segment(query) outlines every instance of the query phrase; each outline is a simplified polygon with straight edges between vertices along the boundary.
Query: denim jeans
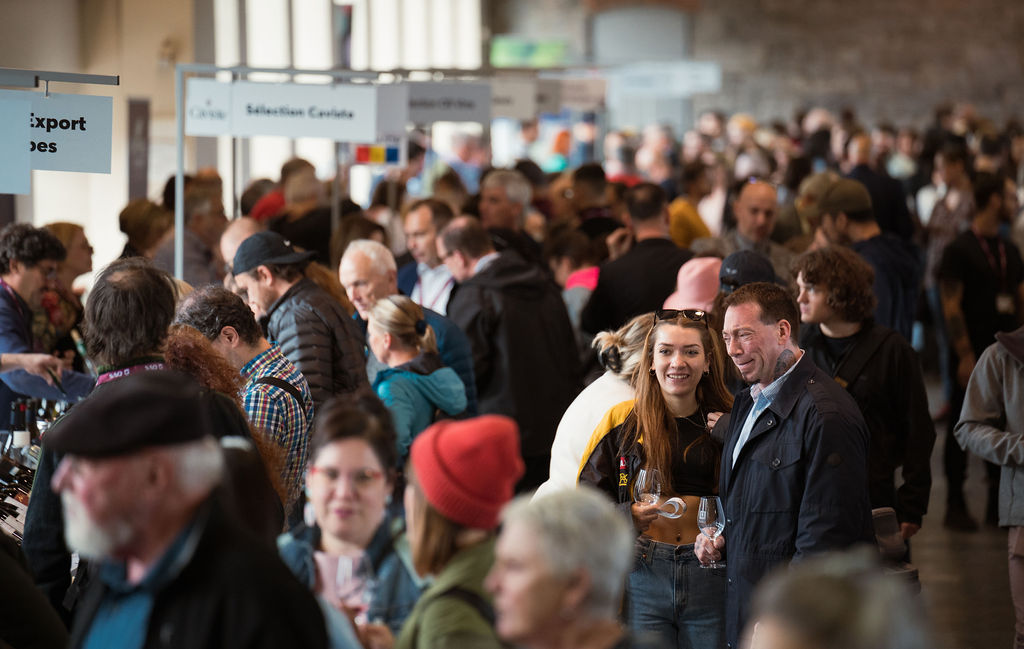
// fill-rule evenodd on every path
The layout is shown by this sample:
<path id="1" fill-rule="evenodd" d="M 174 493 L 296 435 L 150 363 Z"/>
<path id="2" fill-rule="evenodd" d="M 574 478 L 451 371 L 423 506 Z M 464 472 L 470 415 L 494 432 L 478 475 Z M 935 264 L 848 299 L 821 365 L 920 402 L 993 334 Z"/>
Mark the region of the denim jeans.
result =
<path id="1" fill-rule="evenodd" d="M 642 535 L 636 540 L 633 569 L 627 581 L 626 596 L 626 621 L 633 634 L 658 640 L 657 646 L 685 649 L 720 649 L 724 644 L 726 585 L 725 568 L 702 568 L 694 553 L 692 544 L 677 546 L 654 541 Z"/>

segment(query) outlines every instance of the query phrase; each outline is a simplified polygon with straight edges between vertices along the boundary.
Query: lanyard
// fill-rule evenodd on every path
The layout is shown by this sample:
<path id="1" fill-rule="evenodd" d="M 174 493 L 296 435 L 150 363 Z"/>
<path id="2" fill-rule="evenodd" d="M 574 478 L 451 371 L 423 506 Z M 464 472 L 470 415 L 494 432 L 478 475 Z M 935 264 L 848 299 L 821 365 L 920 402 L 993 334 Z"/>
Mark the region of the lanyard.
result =
<path id="1" fill-rule="evenodd" d="M 433 298 L 428 301 L 425 299 L 423 285 L 421 278 L 417 278 L 416 284 L 414 288 L 414 293 L 418 290 L 420 294 L 420 302 L 421 306 L 436 311 L 435 306 L 445 292 L 454 282 L 454 277 L 449 277 L 435 294 Z"/>
<path id="2" fill-rule="evenodd" d="M 97 377 L 96 384 L 97 386 L 113 380 L 129 376 L 133 374 L 146 371 L 159 370 L 165 369 L 165 364 L 161 361 L 154 361 L 154 362 L 108 371 L 101 374 Z"/>
<path id="3" fill-rule="evenodd" d="M 972 231 L 977 239 L 982 250 L 986 256 L 991 267 L 998 277 L 1000 287 L 1001 291 L 1006 289 L 1007 269 L 1007 261 L 1005 244 L 1001 237 L 997 237 L 999 257 L 998 263 L 989 246 L 987 241 L 976 229 L 972 227 Z"/>

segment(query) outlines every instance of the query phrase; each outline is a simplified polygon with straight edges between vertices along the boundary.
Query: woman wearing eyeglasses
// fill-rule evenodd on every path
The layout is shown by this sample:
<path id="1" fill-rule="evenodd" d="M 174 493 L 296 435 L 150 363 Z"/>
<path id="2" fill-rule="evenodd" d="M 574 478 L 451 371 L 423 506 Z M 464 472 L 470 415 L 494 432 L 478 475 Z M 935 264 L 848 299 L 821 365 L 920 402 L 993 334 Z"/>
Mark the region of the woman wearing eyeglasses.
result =
<path id="1" fill-rule="evenodd" d="M 340 601 L 339 587 L 344 587 L 345 575 L 339 575 L 339 565 L 345 565 L 343 558 L 368 559 L 374 573 L 368 599 L 367 619 L 382 622 L 396 633 L 412 610 L 425 584 L 413 572 L 402 520 L 388 516 L 388 506 L 394 485 L 396 463 L 395 436 L 385 411 L 378 401 L 379 414 L 371 414 L 353 401 L 337 399 L 329 402 L 318 414 L 310 443 L 306 490 L 315 519 L 312 526 L 301 525 L 278 539 L 281 557 L 297 577 L 338 610 L 353 614 L 350 603 Z"/>
<path id="2" fill-rule="evenodd" d="M 697 516 L 699 497 L 716 495 L 722 444 L 710 434 L 719 416 L 731 408 L 732 398 L 722 381 L 725 352 L 719 339 L 708 327 L 706 313 L 698 310 L 659 310 L 645 341 L 642 356 L 634 375 L 636 399 L 611 408 L 592 436 L 579 477 L 579 483 L 589 483 L 604 491 L 630 516 L 638 536 L 634 550 L 634 568 L 626 584 L 626 622 L 635 633 L 655 633 L 665 646 L 717 649 L 723 641 L 726 578 L 723 569 L 701 568 L 692 547 L 698 533 Z M 642 469 L 648 477 L 656 471 L 661 475 L 659 497 L 655 503 L 634 502 L 657 490 L 637 484 Z"/>

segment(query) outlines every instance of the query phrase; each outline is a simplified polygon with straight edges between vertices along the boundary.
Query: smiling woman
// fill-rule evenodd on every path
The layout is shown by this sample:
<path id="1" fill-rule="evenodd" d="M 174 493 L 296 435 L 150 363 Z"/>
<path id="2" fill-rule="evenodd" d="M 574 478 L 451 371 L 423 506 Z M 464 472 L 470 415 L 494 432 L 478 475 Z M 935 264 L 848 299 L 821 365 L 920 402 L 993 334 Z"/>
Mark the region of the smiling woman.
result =
<path id="1" fill-rule="evenodd" d="M 631 629 L 656 633 L 663 645 L 712 649 L 721 646 L 724 628 L 725 577 L 722 568 L 701 569 L 692 551 L 697 534 L 697 504 L 700 497 L 716 495 L 722 444 L 711 435 L 709 421 L 731 408 L 732 399 L 723 382 L 724 352 L 717 337 L 710 332 L 704 311 L 670 310 L 657 312 L 645 342 L 641 360 L 633 375 L 637 399 L 612 407 L 592 436 L 578 481 L 592 484 L 616 500 L 620 509 L 628 510 L 639 536 L 634 549 L 634 566 L 626 587 L 627 619 Z M 641 470 L 648 476 L 656 471 L 665 478 L 658 493 L 635 494 Z M 679 499 L 687 505 L 679 508 Z"/>
<path id="2" fill-rule="evenodd" d="M 401 557 L 399 548 L 406 547 L 403 520 L 389 516 L 388 506 L 396 477 L 395 436 L 382 404 L 376 403 L 379 412 L 372 414 L 345 400 L 334 400 L 319 412 L 310 445 L 310 464 L 305 484 L 316 523 L 297 527 L 278 540 L 281 557 L 296 576 L 330 604 L 348 613 L 352 597 L 341 598 L 344 576 L 338 572 L 342 559 L 367 559 L 375 577 L 363 601 L 368 601 L 367 619 L 382 621 L 396 633 L 419 597 L 423 582 L 410 571 L 408 558 Z"/>

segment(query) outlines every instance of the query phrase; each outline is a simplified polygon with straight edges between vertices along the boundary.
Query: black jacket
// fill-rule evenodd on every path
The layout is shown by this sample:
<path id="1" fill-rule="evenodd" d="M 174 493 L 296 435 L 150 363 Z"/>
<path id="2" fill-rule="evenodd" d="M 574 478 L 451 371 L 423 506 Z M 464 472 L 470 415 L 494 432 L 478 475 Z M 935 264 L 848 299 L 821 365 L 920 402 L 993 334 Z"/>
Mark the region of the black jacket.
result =
<path id="1" fill-rule="evenodd" d="M 332 397 L 339 394 L 350 394 L 360 387 L 367 385 L 363 341 L 355 324 L 341 305 L 326 292 L 309 279 L 303 278 L 285 292 L 268 310 L 267 337 L 280 346 L 282 354 L 288 358 L 306 378 L 317 412 Z"/>
<path id="2" fill-rule="evenodd" d="M 675 290 L 678 269 L 694 255 L 688 250 L 678 248 L 671 240 L 667 239 L 647 239 L 637 242 L 632 249 L 616 260 L 607 262 L 601 266 L 598 282 L 581 314 L 581 328 L 586 332 L 595 334 L 604 330 L 617 329 L 633 317 L 662 308 L 665 300 Z"/>
<path id="3" fill-rule="evenodd" d="M 734 402 L 723 453 L 720 488 L 727 520 L 723 535 L 726 540 L 727 589 L 726 638 L 731 648 L 738 648 L 737 639 L 749 616 L 752 593 L 760 580 L 775 567 L 813 554 L 873 540 L 867 476 L 869 435 L 863 419 L 852 398 L 805 354 L 792 370 L 775 399 L 758 418 L 733 467 L 732 457 L 741 429 L 753 405 L 749 391 L 741 391 Z"/>
<path id="4" fill-rule="evenodd" d="M 864 327 L 854 338 L 850 347 L 833 366 L 826 351 L 826 340 L 818 325 L 801 326 L 801 346 L 817 364 L 849 392 L 858 405 L 870 432 L 869 479 L 871 508 L 894 507 L 900 521 L 919 525 L 927 511 L 931 484 L 930 460 L 935 439 L 935 428 L 929 414 L 927 396 L 916 353 L 897 332 L 877 324 L 871 324 Z M 901 466 L 903 483 L 897 490 L 893 473 Z"/>
<path id="5" fill-rule="evenodd" d="M 523 457 L 541 457 L 549 454 L 555 431 L 561 416 L 581 389 L 579 362 L 575 349 L 575 337 L 558 288 L 539 267 L 527 263 L 512 251 L 505 251 L 483 270 L 459 285 L 448 303 L 448 317 L 467 334 L 472 348 L 480 414 L 502 414 L 513 418 L 519 424 Z"/>
<path id="6" fill-rule="evenodd" d="M 325 624 L 318 604 L 310 591 L 297 581 L 272 548 L 252 536 L 218 505 L 214 496 L 201 507 L 199 514 L 203 528 L 192 558 L 177 576 L 157 593 L 149 616 L 144 648 L 177 647 L 195 649 L 305 647 L 327 647 Z M 106 583 L 95 578 L 86 595 L 72 630 L 70 648 L 80 648 L 107 589 Z"/>

